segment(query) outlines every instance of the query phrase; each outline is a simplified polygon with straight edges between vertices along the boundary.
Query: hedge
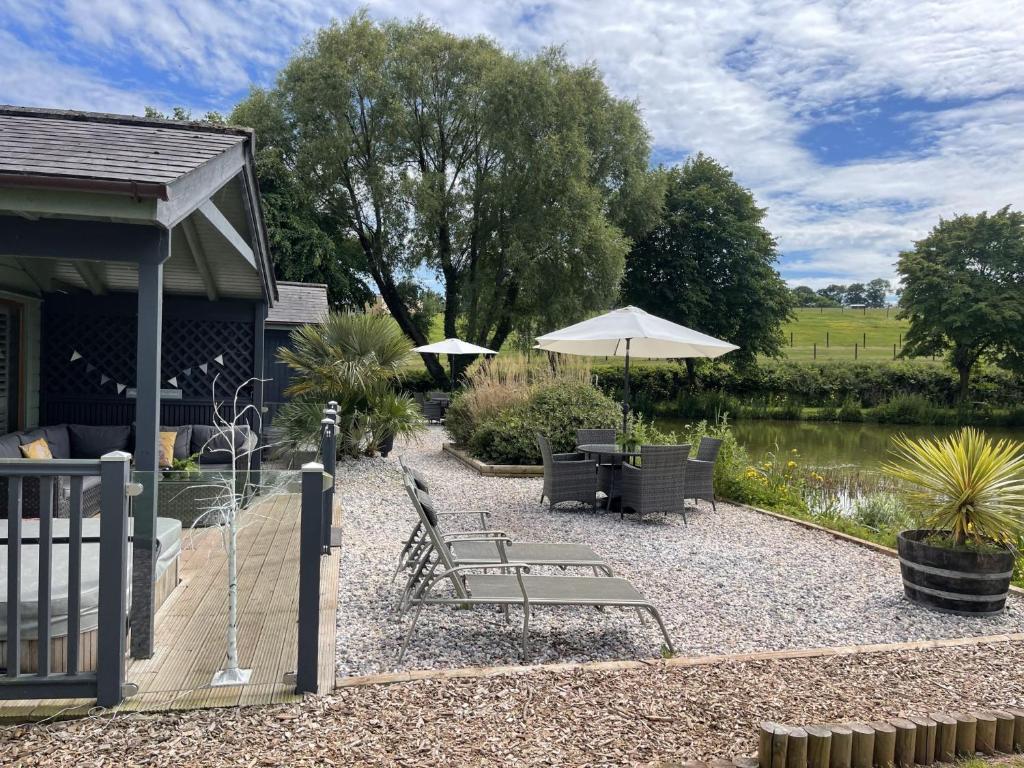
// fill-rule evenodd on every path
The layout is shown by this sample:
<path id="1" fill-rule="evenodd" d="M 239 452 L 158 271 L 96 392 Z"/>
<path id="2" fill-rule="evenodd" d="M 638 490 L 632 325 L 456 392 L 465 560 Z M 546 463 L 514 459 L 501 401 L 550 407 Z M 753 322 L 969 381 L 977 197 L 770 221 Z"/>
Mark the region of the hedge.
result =
<path id="1" fill-rule="evenodd" d="M 698 368 L 698 391 L 720 391 L 748 402 L 757 400 L 767 402 L 785 400 L 799 406 L 811 407 L 840 406 L 851 398 L 864 408 L 878 406 L 902 396 L 921 395 L 940 407 L 952 406 L 956 402 L 959 386 L 956 373 L 945 365 L 906 361 L 888 362 L 848 362 L 836 361 L 817 363 L 769 361 L 741 371 L 722 363 L 706 363 Z M 639 403 L 655 405 L 674 401 L 688 389 L 685 367 L 674 363 L 642 364 L 631 366 L 631 391 Z M 1024 401 L 1024 382 L 1020 376 L 993 366 L 978 368 L 972 380 L 971 400 L 995 407 L 1014 406 Z M 623 378 L 622 365 L 597 365 L 593 370 L 599 387 L 614 398 L 621 397 Z"/>

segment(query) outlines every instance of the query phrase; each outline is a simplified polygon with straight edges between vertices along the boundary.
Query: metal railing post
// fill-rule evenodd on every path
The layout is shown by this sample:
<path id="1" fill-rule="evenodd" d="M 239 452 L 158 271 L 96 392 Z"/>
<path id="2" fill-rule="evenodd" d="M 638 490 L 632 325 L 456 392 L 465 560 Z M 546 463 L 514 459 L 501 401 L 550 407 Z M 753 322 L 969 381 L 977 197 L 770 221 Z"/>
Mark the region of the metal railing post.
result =
<path id="1" fill-rule="evenodd" d="M 125 675 L 125 657 L 127 605 L 128 505 L 127 487 L 130 475 L 130 454 L 115 450 L 101 457 L 101 500 L 100 533 L 99 590 L 97 654 L 97 705 L 111 708 L 122 701 Z"/>
<path id="2" fill-rule="evenodd" d="M 296 677 L 296 693 L 316 693 L 318 688 L 319 607 L 322 540 L 322 513 L 327 477 L 322 464 L 308 463 L 302 466 L 301 493 L 298 613 L 298 643 Z"/>
<path id="3" fill-rule="evenodd" d="M 337 411 L 329 407 L 324 410 L 324 418 L 321 423 L 322 440 L 321 445 L 321 456 L 325 472 L 331 476 L 332 482 L 331 488 L 323 495 L 323 510 L 322 543 L 324 554 L 328 553 L 331 545 L 331 533 L 333 512 L 334 490 L 333 482 L 336 472 L 337 426 Z"/>

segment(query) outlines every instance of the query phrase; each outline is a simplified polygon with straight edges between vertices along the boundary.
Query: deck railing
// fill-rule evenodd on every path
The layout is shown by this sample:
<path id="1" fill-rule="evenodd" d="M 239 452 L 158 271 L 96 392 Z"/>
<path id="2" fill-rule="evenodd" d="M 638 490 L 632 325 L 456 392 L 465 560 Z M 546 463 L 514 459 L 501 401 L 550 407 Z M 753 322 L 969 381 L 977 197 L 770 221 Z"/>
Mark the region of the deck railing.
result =
<path id="1" fill-rule="evenodd" d="M 314 693 L 318 692 L 319 664 L 321 557 L 330 552 L 336 459 L 336 412 L 333 407 L 329 407 L 322 422 L 320 456 L 323 463 L 307 463 L 302 468 L 299 572 L 298 624 L 298 646 L 296 676 L 296 693 Z"/>
<path id="2" fill-rule="evenodd" d="M 128 498 L 130 454 L 115 451 L 96 460 L 56 460 L 0 459 L 0 479 L 7 483 L 6 551 L 7 555 L 7 598 L 5 670 L 0 679 L 0 699 L 95 698 L 100 706 L 111 707 L 123 700 L 127 618 Z M 81 636 L 83 543 L 99 543 L 98 605 L 95 670 L 83 670 Z M 61 661 L 64 669 L 56 671 L 52 656 L 54 545 L 68 547 L 67 635 Z M 37 635 L 35 659 L 23 659 L 22 584 L 24 558 L 30 546 L 38 547 Z M 97 476 L 101 478 L 100 525 L 99 537 L 83 535 L 83 478 Z M 25 536 L 24 510 L 27 493 L 38 494 L 38 531 Z M 63 485 L 67 486 L 68 534 L 54 534 L 55 508 L 64 511 Z"/>

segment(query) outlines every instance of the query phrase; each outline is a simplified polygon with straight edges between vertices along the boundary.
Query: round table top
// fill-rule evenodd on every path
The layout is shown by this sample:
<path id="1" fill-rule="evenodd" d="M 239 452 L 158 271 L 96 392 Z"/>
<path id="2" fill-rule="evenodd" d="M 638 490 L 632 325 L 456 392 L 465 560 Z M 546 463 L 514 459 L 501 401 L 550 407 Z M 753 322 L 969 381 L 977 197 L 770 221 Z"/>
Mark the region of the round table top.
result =
<path id="1" fill-rule="evenodd" d="M 636 456 L 640 455 L 638 451 L 633 451 L 625 449 L 615 444 L 583 444 L 577 446 L 577 451 L 582 453 L 615 456 Z"/>

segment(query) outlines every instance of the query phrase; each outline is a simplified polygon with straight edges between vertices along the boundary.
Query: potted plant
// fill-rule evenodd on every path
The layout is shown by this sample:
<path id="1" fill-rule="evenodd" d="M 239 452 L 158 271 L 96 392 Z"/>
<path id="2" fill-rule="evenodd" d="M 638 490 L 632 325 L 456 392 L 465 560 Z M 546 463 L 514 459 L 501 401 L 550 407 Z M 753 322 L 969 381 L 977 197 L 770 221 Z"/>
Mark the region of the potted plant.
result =
<path id="1" fill-rule="evenodd" d="M 904 531 L 898 537 L 898 550 L 906 597 L 914 602 L 944 612 L 975 615 L 995 614 L 1003 611 L 1017 554 L 1016 546 L 1024 532 L 1024 444 L 1008 440 L 993 441 L 983 432 L 969 426 L 946 438 L 913 440 L 903 435 L 894 438 L 894 460 L 883 465 L 884 473 L 906 484 L 905 496 L 909 507 L 919 520 L 919 529 Z"/>
<path id="2" fill-rule="evenodd" d="M 392 449 L 396 436 L 406 438 L 415 436 L 424 429 L 424 423 L 419 408 L 413 397 L 408 394 L 387 390 L 377 394 L 373 399 L 370 423 L 374 443 L 382 457 L 387 457 Z"/>

